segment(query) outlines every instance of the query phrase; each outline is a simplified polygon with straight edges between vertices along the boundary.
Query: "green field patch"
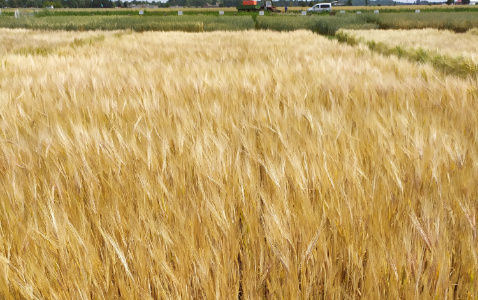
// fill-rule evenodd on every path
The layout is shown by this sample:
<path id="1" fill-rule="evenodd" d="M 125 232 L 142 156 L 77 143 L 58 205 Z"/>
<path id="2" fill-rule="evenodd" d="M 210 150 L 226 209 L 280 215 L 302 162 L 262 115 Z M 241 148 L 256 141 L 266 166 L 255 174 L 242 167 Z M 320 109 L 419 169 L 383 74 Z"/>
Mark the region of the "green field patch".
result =
<path id="1" fill-rule="evenodd" d="M 257 17 L 258 29 L 265 29 L 281 31 L 290 31 L 304 29 L 309 30 L 324 35 L 334 35 L 339 28 L 356 29 L 374 29 L 379 27 L 375 24 L 366 22 L 359 16 L 348 14 L 332 16 L 327 15 L 317 16 L 309 16 L 305 17 L 301 16 L 285 16 L 263 17 L 261 16 Z"/>
<path id="2" fill-rule="evenodd" d="M 51 16 L 53 17 L 31 18 L 0 18 L 0 27 L 13 28 L 26 28 L 44 30 L 76 30 L 80 31 L 93 30 L 122 30 L 145 31 L 173 31 L 196 32 L 225 30 L 230 31 L 254 29 L 255 23 L 251 17 L 247 16 L 236 16 L 232 17 L 228 16 L 165 16 L 161 17 L 153 16 L 76 16 Z"/>
<path id="3" fill-rule="evenodd" d="M 232 31 L 258 29 L 263 29 L 279 31 L 309 30 L 324 35 L 333 35 L 340 29 L 413 29 L 432 28 L 457 32 L 465 32 L 474 28 L 478 28 L 478 10 L 468 11 L 447 11 L 420 13 L 384 13 L 376 14 L 365 11 L 362 15 L 349 12 L 332 15 L 318 14 L 303 16 L 296 14 L 275 14 L 267 12 L 265 16 L 258 16 L 258 12 L 238 13 L 227 11 L 224 16 L 219 16 L 217 11 L 185 11 L 183 16 L 178 16 L 176 11 L 163 11 L 157 10 L 147 11 L 140 17 L 137 11 L 125 10 L 117 12 L 110 10 L 100 11 L 66 10 L 64 11 L 43 11 L 23 17 L 4 16 L 0 17 L 0 27 L 13 28 L 26 28 L 44 30 L 70 30 L 74 31 L 99 30 L 165 31 L 179 31 L 192 32 L 215 31 Z"/>
<path id="4" fill-rule="evenodd" d="M 370 14 L 367 18 L 367 22 L 376 22 L 379 26 L 380 29 L 417 29 L 432 28 L 446 30 L 451 30 L 457 32 L 465 32 L 472 28 L 478 28 L 478 12 L 431 12 L 429 13 L 391 14 L 386 14 L 371 16 Z"/>

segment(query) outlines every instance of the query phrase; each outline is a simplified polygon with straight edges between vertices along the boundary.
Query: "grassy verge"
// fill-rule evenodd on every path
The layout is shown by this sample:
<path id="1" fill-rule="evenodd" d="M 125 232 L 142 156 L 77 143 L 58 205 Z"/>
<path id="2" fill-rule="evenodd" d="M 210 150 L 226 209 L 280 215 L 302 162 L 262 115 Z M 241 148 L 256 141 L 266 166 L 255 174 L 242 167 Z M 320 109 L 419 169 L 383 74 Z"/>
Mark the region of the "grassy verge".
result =
<path id="1" fill-rule="evenodd" d="M 465 32 L 472 28 L 478 28 L 478 13 L 474 12 L 433 12 L 429 13 L 392 14 L 384 14 L 377 16 L 368 15 L 367 20 L 369 22 L 377 22 L 380 29 L 417 29 L 430 28 L 451 30 L 457 32 Z"/>
<path id="2" fill-rule="evenodd" d="M 446 74 L 453 75 L 465 78 L 467 77 L 478 78 L 478 66 L 471 60 L 462 56 L 454 57 L 447 55 L 443 55 L 435 51 L 432 51 L 421 48 L 415 49 L 407 49 L 400 46 L 389 46 L 383 42 L 367 41 L 344 32 L 339 31 L 335 35 L 338 41 L 344 43 L 354 46 L 360 44 L 366 45 L 371 51 L 386 55 L 393 55 L 413 61 L 423 63 L 427 63 Z"/>

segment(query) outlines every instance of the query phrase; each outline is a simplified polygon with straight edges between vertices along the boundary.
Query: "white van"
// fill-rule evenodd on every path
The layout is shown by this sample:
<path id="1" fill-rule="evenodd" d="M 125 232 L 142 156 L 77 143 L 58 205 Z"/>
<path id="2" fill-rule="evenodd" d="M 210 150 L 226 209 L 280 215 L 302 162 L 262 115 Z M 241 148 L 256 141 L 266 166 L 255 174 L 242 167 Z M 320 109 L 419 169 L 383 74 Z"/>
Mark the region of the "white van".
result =
<path id="1" fill-rule="evenodd" d="M 309 12 L 317 12 L 328 11 L 330 12 L 332 7 L 331 3 L 319 3 L 321 4 L 317 4 L 306 10 Z"/>

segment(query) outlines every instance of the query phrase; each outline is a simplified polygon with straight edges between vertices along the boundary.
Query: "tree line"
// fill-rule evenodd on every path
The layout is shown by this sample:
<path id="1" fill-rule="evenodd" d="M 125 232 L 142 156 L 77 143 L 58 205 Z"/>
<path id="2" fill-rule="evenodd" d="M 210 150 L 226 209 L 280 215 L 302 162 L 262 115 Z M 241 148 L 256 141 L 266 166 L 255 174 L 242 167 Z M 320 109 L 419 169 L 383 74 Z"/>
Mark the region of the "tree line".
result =
<path id="1" fill-rule="evenodd" d="M 47 7 L 62 8 L 109 8 L 118 7 L 125 8 L 133 4 L 138 5 L 155 5 L 159 7 L 167 7 L 167 3 L 163 3 L 159 1 L 136 1 L 108 0 L 0 0 L 0 8 L 8 7 L 15 8 L 43 8 Z M 206 0 L 203 2 L 207 2 Z"/>
<path id="2" fill-rule="evenodd" d="M 17 8 L 43 8 L 47 7 L 62 8 L 108 8 L 119 7 L 124 8 L 129 7 L 132 5 L 151 5 L 161 7 L 181 6 L 186 7 L 203 7 L 207 5 L 218 5 L 221 7 L 235 7 L 243 0 L 169 0 L 165 3 L 158 1 L 144 1 L 100 0 L 0 0 L 0 8 L 8 7 Z M 274 4 L 277 6 L 311 6 L 316 3 L 323 2 L 330 2 L 333 0 L 315 1 L 308 1 L 274 0 Z"/>
<path id="3" fill-rule="evenodd" d="M 204 7 L 207 5 L 218 5 L 221 7 L 235 7 L 243 0 L 169 0 L 165 3 L 158 1 L 151 1 L 153 2 L 135 0 L 131 1 L 113 0 L 0 0 L 0 8 L 8 7 L 17 8 L 43 8 L 47 7 L 62 8 L 109 8 L 118 7 L 125 8 L 130 7 L 133 5 L 151 5 L 161 7 L 181 6 L 184 7 Z M 315 1 L 293 0 L 274 0 L 274 5 L 282 7 L 287 5 L 291 7 L 294 6 L 308 7 L 321 2 L 331 2 L 334 0 L 319 0 Z M 344 5 L 367 5 L 369 1 L 367 0 L 338 0 Z M 380 0 L 373 5 L 392 5 L 397 4 L 392 0 Z M 448 0 L 447 4 L 451 4 L 455 0 Z M 462 0 L 464 4 L 469 2 L 469 0 Z"/>

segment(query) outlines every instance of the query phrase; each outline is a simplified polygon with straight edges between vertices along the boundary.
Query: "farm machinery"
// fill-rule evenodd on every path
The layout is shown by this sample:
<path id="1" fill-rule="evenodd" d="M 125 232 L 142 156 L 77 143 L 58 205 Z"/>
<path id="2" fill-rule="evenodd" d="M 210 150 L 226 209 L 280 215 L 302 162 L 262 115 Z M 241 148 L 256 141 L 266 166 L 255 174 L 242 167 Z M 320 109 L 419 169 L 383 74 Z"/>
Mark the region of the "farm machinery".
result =
<path id="1" fill-rule="evenodd" d="M 267 10 L 273 12 L 281 12 L 276 7 L 272 5 L 272 1 L 270 1 L 264 0 L 265 4 L 266 5 L 261 5 L 257 3 L 261 1 L 258 1 L 244 0 L 243 2 L 242 0 L 242 5 L 240 4 L 236 7 L 238 11 L 262 11 Z"/>

